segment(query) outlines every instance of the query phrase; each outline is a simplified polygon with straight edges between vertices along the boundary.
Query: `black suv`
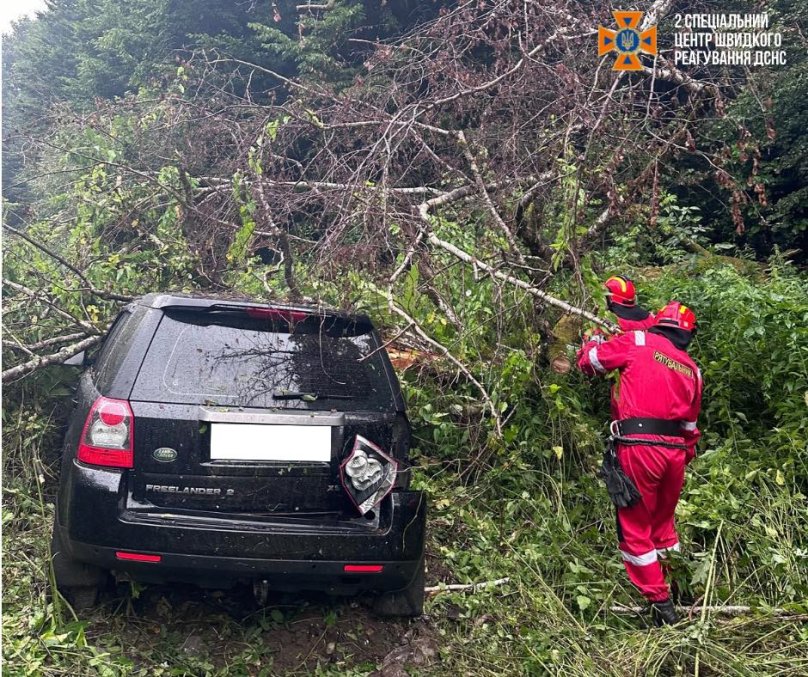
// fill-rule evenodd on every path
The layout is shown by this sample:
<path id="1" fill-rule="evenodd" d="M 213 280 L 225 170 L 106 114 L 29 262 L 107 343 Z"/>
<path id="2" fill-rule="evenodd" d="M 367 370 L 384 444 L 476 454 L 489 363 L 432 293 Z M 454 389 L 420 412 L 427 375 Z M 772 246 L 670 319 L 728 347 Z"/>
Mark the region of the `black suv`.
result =
<path id="1" fill-rule="evenodd" d="M 252 581 L 256 590 L 319 590 L 334 594 L 376 593 L 375 608 L 382 615 L 420 615 L 423 604 L 425 496 L 409 489 L 408 453 L 411 433 L 398 382 L 378 335 L 367 317 L 315 309 L 176 295 L 148 295 L 128 305 L 117 317 L 98 355 L 82 375 L 64 447 L 52 548 L 55 577 L 59 590 L 78 607 L 92 606 L 110 571 L 118 578 L 150 582 L 184 581 L 219 588 Z"/>

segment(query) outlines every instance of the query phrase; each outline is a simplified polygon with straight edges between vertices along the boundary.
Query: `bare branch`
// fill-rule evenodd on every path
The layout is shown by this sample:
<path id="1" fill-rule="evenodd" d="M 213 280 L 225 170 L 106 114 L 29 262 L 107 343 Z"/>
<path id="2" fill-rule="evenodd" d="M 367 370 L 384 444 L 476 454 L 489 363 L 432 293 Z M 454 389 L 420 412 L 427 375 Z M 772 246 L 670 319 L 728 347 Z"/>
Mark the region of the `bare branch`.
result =
<path id="1" fill-rule="evenodd" d="M 658 55 L 658 60 L 662 64 L 663 68 L 654 68 L 643 66 L 643 71 L 657 78 L 671 82 L 682 86 L 689 91 L 696 94 L 702 94 L 708 92 L 718 96 L 718 90 L 713 84 L 701 82 L 692 78 L 688 75 L 677 68 L 661 55 Z"/>
<path id="2" fill-rule="evenodd" d="M 646 12 L 640 25 L 640 31 L 645 31 L 648 27 L 657 23 L 667 15 L 676 0 L 655 0 Z M 620 83 L 626 75 L 627 71 L 618 71 L 608 95 L 602 107 L 601 112 L 590 134 L 590 138 L 600 126 L 604 119 L 607 111 L 610 105 L 613 101 L 613 95 Z"/>
<path id="3" fill-rule="evenodd" d="M 101 335 L 91 336 L 77 343 L 64 347 L 57 352 L 46 356 L 38 356 L 24 363 L 3 371 L 2 374 L 2 382 L 5 383 L 11 381 L 34 371 L 53 364 L 61 363 L 73 356 L 97 344 L 102 340 L 102 336 Z"/>
<path id="4" fill-rule="evenodd" d="M 423 222 L 417 236 L 411 244 L 402 262 L 389 278 L 389 284 L 393 284 L 398 278 L 409 266 L 413 256 L 431 226 L 429 212 L 434 208 L 448 204 L 473 195 L 478 188 L 474 185 L 467 184 L 417 205 L 417 211 Z M 495 189 L 503 184 L 496 183 L 486 186 L 487 190 Z"/>
<path id="5" fill-rule="evenodd" d="M 441 311 L 449 322 L 457 331 L 461 331 L 463 327 L 461 322 L 454 310 L 444 298 L 432 283 L 436 276 L 428 260 L 428 255 L 420 257 L 418 264 L 419 271 L 422 271 L 423 284 L 427 296 Z"/>
<path id="6" fill-rule="evenodd" d="M 442 195 L 445 193 L 438 189 L 426 186 L 398 187 L 392 187 L 385 185 L 352 184 L 321 181 L 277 181 L 261 177 L 261 182 L 267 187 L 275 187 L 297 189 L 318 189 L 322 190 L 384 192 L 392 194 L 409 195 Z M 204 186 L 197 188 L 196 192 L 202 193 L 222 190 L 227 191 L 233 190 L 231 180 L 223 179 L 208 179 L 212 182 L 216 181 L 218 185 Z M 252 181 L 244 178 L 243 183 L 250 186 Z"/>
<path id="7" fill-rule="evenodd" d="M 91 334 L 99 334 L 100 330 L 88 322 L 79 319 L 69 313 L 45 296 L 44 292 L 38 292 L 22 285 L 3 278 L 2 284 L 11 288 L 25 294 L 33 300 L 44 303 L 51 308 L 55 312 L 71 322 L 81 327 Z"/>
<path id="8" fill-rule="evenodd" d="M 300 12 L 307 10 L 328 10 L 333 8 L 336 0 L 328 0 L 328 2 L 324 3 L 317 4 L 313 3 L 297 5 L 296 10 Z"/>
<path id="9" fill-rule="evenodd" d="M 81 281 L 86 285 L 88 291 L 94 295 L 107 300 L 126 301 L 131 301 L 134 297 L 98 289 L 87 279 L 85 275 L 61 256 L 57 254 L 49 248 L 31 237 L 26 233 L 10 226 L 11 225 L 3 224 L 3 228 L 20 237 L 38 249 L 57 261 L 62 265 L 78 276 Z"/>
<path id="10" fill-rule="evenodd" d="M 516 256 L 520 263 L 524 264 L 524 258 L 510 229 L 504 221 L 497 210 L 486 188 L 484 180 L 477 163 L 468 143 L 464 133 L 461 129 L 457 134 L 463 152 L 469 163 L 473 173 L 477 187 L 487 207 L 495 222 L 503 232 L 510 245 L 512 253 Z"/>
<path id="11" fill-rule="evenodd" d="M 801 618 L 808 619 L 808 615 L 782 608 L 761 608 L 739 605 L 727 605 L 689 606 L 682 605 L 675 608 L 678 612 L 691 618 L 695 615 L 705 613 L 731 617 L 754 614 L 759 614 L 763 616 L 790 617 L 797 619 Z M 614 605 L 609 609 L 615 614 L 640 614 L 647 613 L 649 607 Z"/>
<path id="12" fill-rule="evenodd" d="M 408 324 L 383 344 L 371 352 L 356 360 L 361 363 L 369 359 L 381 351 L 386 349 L 412 328 L 412 324 Z"/>
<path id="13" fill-rule="evenodd" d="M 290 293 L 293 298 L 298 298 L 302 295 L 294 276 L 294 269 L 291 248 L 286 231 L 278 226 L 273 219 L 270 205 L 266 197 L 261 179 L 258 177 L 254 184 L 262 209 L 262 213 L 268 224 L 271 232 L 277 235 L 279 247 L 283 255 L 283 260 L 284 278 L 289 289 Z"/>
<path id="14" fill-rule="evenodd" d="M 30 356 L 34 356 L 34 354 L 30 348 L 22 343 L 13 333 L 6 329 L 6 333 L 12 337 L 13 341 L 7 341 L 3 340 L 2 344 L 7 347 L 24 352 Z"/>
<path id="15" fill-rule="evenodd" d="M 521 69 L 528 60 L 533 58 L 550 44 L 556 40 L 562 37 L 571 30 L 571 27 L 562 27 L 542 42 L 532 49 L 512 67 L 497 77 L 480 85 L 462 90 L 450 96 L 435 101 L 426 108 L 421 111 L 422 113 L 460 98 L 481 93 L 494 87 Z M 570 36 L 580 38 L 597 33 L 597 30 L 589 30 L 582 35 Z M 567 18 L 571 18 L 568 13 Z"/>
<path id="16" fill-rule="evenodd" d="M 440 584 L 433 586 L 428 586 L 423 589 L 429 595 L 434 595 L 446 592 L 462 591 L 475 592 L 489 588 L 502 586 L 510 582 L 509 576 L 504 578 L 472 584 Z"/>
<path id="17" fill-rule="evenodd" d="M 603 327 L 613 333 L 618 331 L 616 325 L 589 312 L 554 297 L 517 278 L 496 269 L 452 244 L 437 237 L 434 233 L 430 233 L 427 238 L 430 243 L 443 249 L 461 260 L 478 268 L 490 274 L 494 277 L 522 289 L 539 300 L 544 304 L 553 306 L 561 309 L 568 313 L 579 315 Z"/>
<path id="18" fill-rule="evenodd" d="M 613 211 L 611 206 L 607 206 L 595 220 L 586 233 L 586 239 L 592 239 L 597 237 L 604 229 L 609 222 L 613 215 Z"/>
<path id="19" fill-rule="evenodd" d="M 416 320 L 409 315 L 406 311 L 396 304 L 391 293 L 377 289 L 375 290 L 387 299 L 389 309 L 403 318 L 411 327 L 414 332 L 423 340 L 434 348 L 459 369 L 470 382 L 478 389 L 494 420 L 498 437 L 502 435 L 502 423 L 501 418 L 487 389 L 478 381 L 464 364 L 459 360 L 442 344 L 429 336 Z"/>
<path id="20" fill-rule="evenodd" d="M 19 344 L 4 340 L 2 341 L 2 345 L 14 350 L 23 350 L 30 354 L 34 351 L 76 340 L 87 336 L 86 332 L 78 332 L 66 335 L 54 337 L 29 344 Z"/>

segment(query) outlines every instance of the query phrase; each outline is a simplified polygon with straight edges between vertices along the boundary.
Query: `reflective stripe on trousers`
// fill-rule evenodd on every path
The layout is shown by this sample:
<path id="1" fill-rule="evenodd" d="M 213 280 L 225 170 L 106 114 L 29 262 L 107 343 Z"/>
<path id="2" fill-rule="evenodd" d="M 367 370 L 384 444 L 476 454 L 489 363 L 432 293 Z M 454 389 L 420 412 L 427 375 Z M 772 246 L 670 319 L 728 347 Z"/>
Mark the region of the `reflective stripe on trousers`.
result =
<path id="1" fill-rule="evenodd" d="M 630 580 L 649 601 L 662 601 L 670 595 L 660 563 L 668 551 L 679 549 L 679 540 L 675 529 L 674 514 L 684 479 L 685 451 L 680 449 L 639 445 L 618 445 L 618 457 L 624 471 L 636 484 L 643 499 L 632 507 L 618 509 L 617 514 L 619 549 Z"/>

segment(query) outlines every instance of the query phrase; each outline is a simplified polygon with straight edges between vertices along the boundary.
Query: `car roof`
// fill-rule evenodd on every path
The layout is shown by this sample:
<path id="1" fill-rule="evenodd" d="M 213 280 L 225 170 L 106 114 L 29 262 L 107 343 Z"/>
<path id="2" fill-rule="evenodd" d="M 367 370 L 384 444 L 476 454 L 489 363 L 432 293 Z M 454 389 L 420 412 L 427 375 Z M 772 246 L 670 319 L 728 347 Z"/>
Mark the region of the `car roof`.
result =
<path id="1" fill-rule="evenodd" d="M 371 324 L 368 316 L 361 313 L 352 313 L 331 308 L 321 305 L 290 305 L 257 301 L 248 297 L 235 294 L 225 294 L 209 295 L 178 293 L 153 293 L 142 296 L 133 302 L 138 305 L 158 309 L 173 307 L 180 307 L 202 309 L 214 306 L 249 307 L 275 309 L 304 312 L 311 315 L 320 316 L 337 317 Z"/>

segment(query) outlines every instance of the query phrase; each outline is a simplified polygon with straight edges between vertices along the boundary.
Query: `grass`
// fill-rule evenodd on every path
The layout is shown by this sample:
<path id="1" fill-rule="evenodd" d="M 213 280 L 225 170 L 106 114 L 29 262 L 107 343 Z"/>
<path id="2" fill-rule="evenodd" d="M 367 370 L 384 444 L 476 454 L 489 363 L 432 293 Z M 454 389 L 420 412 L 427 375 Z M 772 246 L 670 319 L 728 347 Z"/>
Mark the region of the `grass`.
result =
<path id="1" fill-rule="evenodd" d="M 754 616 L 730 618 L 708 612 L 673 629 L 650 629 L 646 618 L 613 615 L 609 610 L 613 603 L 637 598 L 627 585 L 604 522 L 590 516 L 560 495 L 561 481 L 535 472 L 536 491 L 526 491 L 517 504 L 507 496 L 491 501 L 491 487 L 479 487 L 460 502 L 454 502 L 445 518 L 448 528 L 435 534 L 448 561 L 475 562 L 480 571 L 469 571 L 470 579 L 510 575 L 512 584 L 507 588 L 437 601 L 431 613 L 439 618 L 455 605 L 459 606 L 451 612 L 463 621 L 452 625 L 446 639 L 453 649 L 443 668 L 458 674 L 669 675 L 801 675 L 808 671 L 808 611 L 803 604 L 792 604 L 795 616 L 786 620 L 762 612 Z M 681 558 L 675 563 L 678 577 L 693 581 L 691 593 L 708 603 L 722 604 L 732 595 L 726 595 L 727 581 L 740 581 L 747 590 L 766 579 L 764 568 L 753 563 L 745 578 L 734 547 L 730 547 L 721 524 L 704 559 Z M 757 588 L 756 604 L 782 600 L 791 585 L 805 585 L 803 569 L 785 569 L 792 576 Z M 783 501 L 766 501 L 765 494 L 756 508 L 765 511 L 762 521 L 783 527 L 783 514 L 789 514 L 786 522 L 804 538 L 805 521 L 800 521 L 801 510 L 785 513 L 777 508 Z M 490 540 L 497 531 L 498 513 L 512 516 L 507 522 L 514 531 L 501 533 L 498 543 Z M 707 565 L 707 578 L 699 584 L 702 561 Z M 465 522 L 458 526 L 449 515 L 461 515 Z M 772 540 L 766 546 L 777 555 Z M 463 555 L 456 553 L 458 538 Z M 733 598 L 734 603 L 752 602 Z M 441 523 L 440 513 L 433 520 Z"/>
<path id="2" fill-rule="evenodd" d="M 805 509 L 795 488 L 751 478 L 754 498 L 736 512 L 730 494 L 716 487 L 707 502 L 701 480 L 722 465 L 720 453 L 696 464 L 681 507 L 683 539 L 692 544 L 691 555 L 676 561 L 676 575 L 690 587 L 690 593 L 716 603 L 751 604 L 762 608 L 756 615 L 732 618 L 706 613 L 673 629 L 650 629 L 646 618 L 609 612 L 612 603 L 637 603 L 614 551 L 611 508 L 590 474 L 557 457 L 508 462 L 475 484 L 464 484 L 438 461 L 424 458 L 416 479 L 432 496 L 427 582 L 473 582 L 510 576 L 510 584 L 474 593 L 441 593 L 427 601 L 428 620 L 379 622 L 358 602 L 315 599 L 276 600 L 264 610 L 254 607 L 243 590 L 231 596 L 189 587 L 120 589 L 107 595 L 101 608 L 76 616 L 60 598 L 50 599 L 48 553 L 55 474 L 52 450 L 59 443 L 59 419 L 26 406 L 7 408 L 5 420 L 3 531 L 3 670 L 6 675 L 271 675 L 275 674 L 366 675 L 375 670 L 387 653 L 400 647 L 403 637 L 429 637 L 439 647 L 439 660 L 411 668 L 412 674 L 461 675 L 799 675 L 808 673 L 808 609 L 800 601 L 806 589 Z M 765 612 L 766 605 L 793 608 L 794 618 L 779 618 Z"/>

